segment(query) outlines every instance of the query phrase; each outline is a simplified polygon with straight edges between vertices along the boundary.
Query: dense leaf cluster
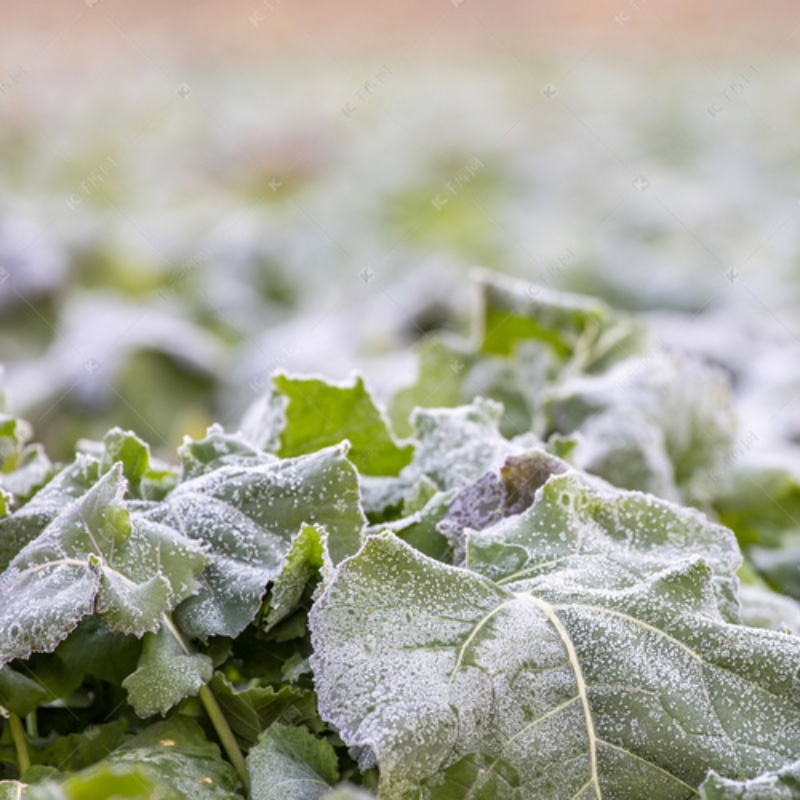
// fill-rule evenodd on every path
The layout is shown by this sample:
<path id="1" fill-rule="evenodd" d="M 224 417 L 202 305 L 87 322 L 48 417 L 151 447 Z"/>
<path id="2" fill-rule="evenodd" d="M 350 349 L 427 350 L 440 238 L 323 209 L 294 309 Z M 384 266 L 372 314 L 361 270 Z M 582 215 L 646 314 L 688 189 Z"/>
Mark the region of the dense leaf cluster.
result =
<path id="1" fill-rule="evenodd" d="M 724 374 L 699 360 L 651 348 L 641 324 L 593 300 L 479 274 L 479 307 L 472 339 L 432 338 L 423 343 L 418 381 L 393 397 L 385 415 L 360 379 L 342 384 L 278 373 L 234 433 L 213 425 L 202 440 L 184 442 L 173 465 L 157 460 L 137 435 L 113 428 L 101 442 L 82 441 L 72 464 L 51 464 L 24 422 L 8 414 L 0 422 L 0 798 L 250 798 L 276 800 L 344 800 L 361 797 L 544 800 L 800 797 L 800 580 L 800 535 L 791 512 L 800 505 L 800 488 L 791 468 L 737 463 L 735 417 Z"/>

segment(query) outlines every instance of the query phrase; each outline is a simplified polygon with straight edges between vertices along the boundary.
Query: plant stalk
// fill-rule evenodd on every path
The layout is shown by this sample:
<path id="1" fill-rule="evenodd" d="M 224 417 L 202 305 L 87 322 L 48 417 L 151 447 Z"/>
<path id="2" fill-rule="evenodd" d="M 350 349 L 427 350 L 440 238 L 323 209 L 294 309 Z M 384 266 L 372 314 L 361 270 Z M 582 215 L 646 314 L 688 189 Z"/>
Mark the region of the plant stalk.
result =
<path id="1" fill-rule="evenodd" d="M 213 692 L 207 684 L 200 687 L 199 696 L 227 754 L 246 790 L 249 794 L 249 778 L 243 756 L 225 716 Z"/>
<path id="2" fill-rule="evenodd" d="M 231 763 L 234 767 L 245 789 L 249 794 L 249 780 L 244 758 L 233 733 L 213 692 L 208 685 L 203 685 L 199 691 L 199 697 Z M 174 622 L 168 614 L 163 614 L 163 620 L 164 624 L 180 645 L 186 654 L 190 656 L 194 652 L 190 644 L 186 641 Z"/>
<path id="3" fill-rule="evenodd" d="M 9 724 L 12 737 L 15 747 L 17 755 L 17 765 L 20 777 L 31 765 L 30 757 L 26 742 L 25 733 L 21 720 L 17 714 L 10 712 L 9 717 Z"/>
<path id="4" fill-rule="evenodd" d="M 27 733 L 30 738 L 36 738 L 39 736 L 37 711 L 35 709 L 25 717 L 25 726 Z"/>

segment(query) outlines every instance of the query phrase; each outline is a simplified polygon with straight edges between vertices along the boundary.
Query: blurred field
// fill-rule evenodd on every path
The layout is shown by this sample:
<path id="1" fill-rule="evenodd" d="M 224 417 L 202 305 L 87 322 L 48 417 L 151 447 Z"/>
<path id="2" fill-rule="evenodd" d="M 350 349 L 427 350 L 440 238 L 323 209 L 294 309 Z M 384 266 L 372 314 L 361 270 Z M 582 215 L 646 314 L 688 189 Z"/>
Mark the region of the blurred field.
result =
<path id="1" fill-rule="evenodd" d="M 800 121 L 800 87 L 795 79 L 800 7 L 787 2 L 698 4 L 649 0 L 553 5 L 472 1 L 362 6 L 339 2 L 134 3 L 102 0 L 95 3 L 0 3 L 3 21 L 0 108 L 0 348 L 11 406 L 28 416 L 56 456 L 68 454 L 78 436 L 99 436 L 113 423 L 131 427 L 163 449 L 218 417 L 230 425 L 260 392 L 271 369 L 319 370 L 339 378 L 359 368 L 384 395 L 412 377 L 414 343 L 434 329 L 462 329 L 470 301 L 463 275 L 476 263 L 553 286 L 601 294 L 619 305 L 648 312 L 659 335 L 722 363 L 738 383 L 744 418 L 789 438 L 799 435 L 797 344 L 800 149 L 794 136 Z"/>

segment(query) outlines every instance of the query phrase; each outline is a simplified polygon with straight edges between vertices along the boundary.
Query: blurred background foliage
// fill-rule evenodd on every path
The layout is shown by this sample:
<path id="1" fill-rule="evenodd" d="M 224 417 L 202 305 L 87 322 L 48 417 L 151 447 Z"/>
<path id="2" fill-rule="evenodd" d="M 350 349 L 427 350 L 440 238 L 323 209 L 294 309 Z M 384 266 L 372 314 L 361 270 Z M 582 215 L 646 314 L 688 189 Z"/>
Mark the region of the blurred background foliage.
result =
<path id="1" fill-rule="evenodd" d="M 653 3 L 640 0 L 552 5 L 476 0 L 362 6 L 344 2 L 139 3 L 101 0 L 41 8 L 5 1 L 0 82 L 0 353 L 11 410 L 27 417 L 54 457 L 67 458 L 79 436 L 99 438 L 113 424 L 135 430 L 163 453 L 215 420 L 234 426 L 277 368 L 342 378 L 358 368 L 383 399 L 415 377 L 414 345 L 435 330 L 465 331 L 471 302 L 466 272 L 476 264 L 553 287 L 589 293 L 644 314 L 660 342 L 697 351 L 725 368 L 736 386 L 743 430 L 793 443 L 800 437 L 800 268 L 800 151 L 795 134 L 800 116 L 796 47 L 800 10 L 788 3 Z"/>

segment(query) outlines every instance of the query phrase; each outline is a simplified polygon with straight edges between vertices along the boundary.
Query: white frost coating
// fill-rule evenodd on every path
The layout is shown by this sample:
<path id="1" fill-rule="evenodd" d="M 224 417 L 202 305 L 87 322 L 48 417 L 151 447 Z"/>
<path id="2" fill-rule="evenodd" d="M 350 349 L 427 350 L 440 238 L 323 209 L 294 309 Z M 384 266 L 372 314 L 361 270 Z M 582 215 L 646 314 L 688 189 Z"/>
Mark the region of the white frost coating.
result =
<path id="1" fill-rule="evenodd" d="M 151 512 L 152 516 L 180 531 L 183 536 L 203 544 L 210 562 L 201 579 L 201 590 L 178 608 L 176 618 L 186 633 L 193 637 L 205 638 L 216 635 L 236 636 L 244 630 L 258 611 L 268 583 L 281 572 L 292 541 L 304 524 L 317 524 L 325 529 L 331 555 L 337 562 L 357 550 L 366 520 L 360 506 L 357 473 L 345 457 L 346 446 L 335 446 L 312 454 L 265 464 L 226 466 L 185 482 L 172 492 L 166 502 Z"/>
<path id="2" fill-rule="evenodd" d="M 708 598 L 710 614 L 714 608 L 728 621 L 739 621 L 736 572 L 741 564 L 741 555 L 734 536 L 728 529 L 711 522 L 699 512 L 678 506 L 646 494 L 620 490 L 572 471 L 552 478 L 537 494 L 534 503 L 521 514 L 505 519 L 486 529 L 468 533 L 467 566 L 511 588 L 517 583 L 532 582 L 532 591 L 567 598 L 573 590 L 579 596 L 589 590 L 623 589 L 634 586 L 654 573 L 692 556 L 700 556 L 711 567 L 716 595 Z"/>
<path id="3" fill-rule="evenodd" d="M 498 425 L 504 408 L 498 402 L 478 397 L 471 405 L 450 409 L 415 409 L 412 416 L 417 446 L 412 463 L 400 473 L 412 485 L 425 475 L 442 489 L 460 488 L 476 480 L 486 472 L 498 469 L 509 455 L 523 451 L 501 435 Z"/>
<path id="4" fill-rule="evenodd" d="M 37 538 L 20 551 L 0 578 L 0 666 L 15 658 L 25 658 L 32 652 L 51 652 L 88 615 L 94 612 L 102 616 L 112 629 L 141 636 L 147 631 L 157 629 L 159 617 L 192 591 L 195 576 L 206 562 L 197 545 L 183 539 L 170 529 L 129 514 L 122 503 L 125 482 L 118 464 L 88 492 L 54 519 Z"/>
<path id="5" fill-rule="evenodd" d="M 583 434 L 574 453 L 576 465 L 600 475 L 618 486 L 653 491 L 669 499 L 682 497 L 690 502 L 705 502 L 724 489 L 731 461 L 737 421 L 734 415 L 727 378 L 722 371 L 689 356 L 651 355 L 621 362 L 602 375 L 575 378 L 551 390 L 546 407 L 558 430 L 567 433 L 579 430 Z M 630 434 L 630 425 L 635 425 L 636 437 Z"/>
<path id="6" fill-rule="evenodd" d="M 615 589 L 580 582 L 595 569 L 581 570 L 580 557 L 593 563 L 593 555 L 575 557 L 560 591 L 552 566 L 536 592 L 536 578 L 504 587 L 469 571 L 446 566 L 420 555 L 387 532 L 370 538 L 358 555 L 346 562 L 312 610 L 313 667 L 322 717 L 338 728 L 345 742 L 376 759 L 381 773 L 380 795 L 387 800 L 444 796 L 488 800 L 601 800 L 639 800 L 643 797 L 682 800 L 693 797 L 710 767 L 725 775 L 754 775 L 777 768 L 800 749 L 800 639 L 726 623 L 719 613 L 710 565 L 695 553 L 673 550 L 672 564 L 665 567 L 648 553 L 647 539 L 632 529 L 616 533 L 621 541 L 629 535 L 630 565 L 638 548 L 644 554 L 637 578 L 618 579 Z"/>

